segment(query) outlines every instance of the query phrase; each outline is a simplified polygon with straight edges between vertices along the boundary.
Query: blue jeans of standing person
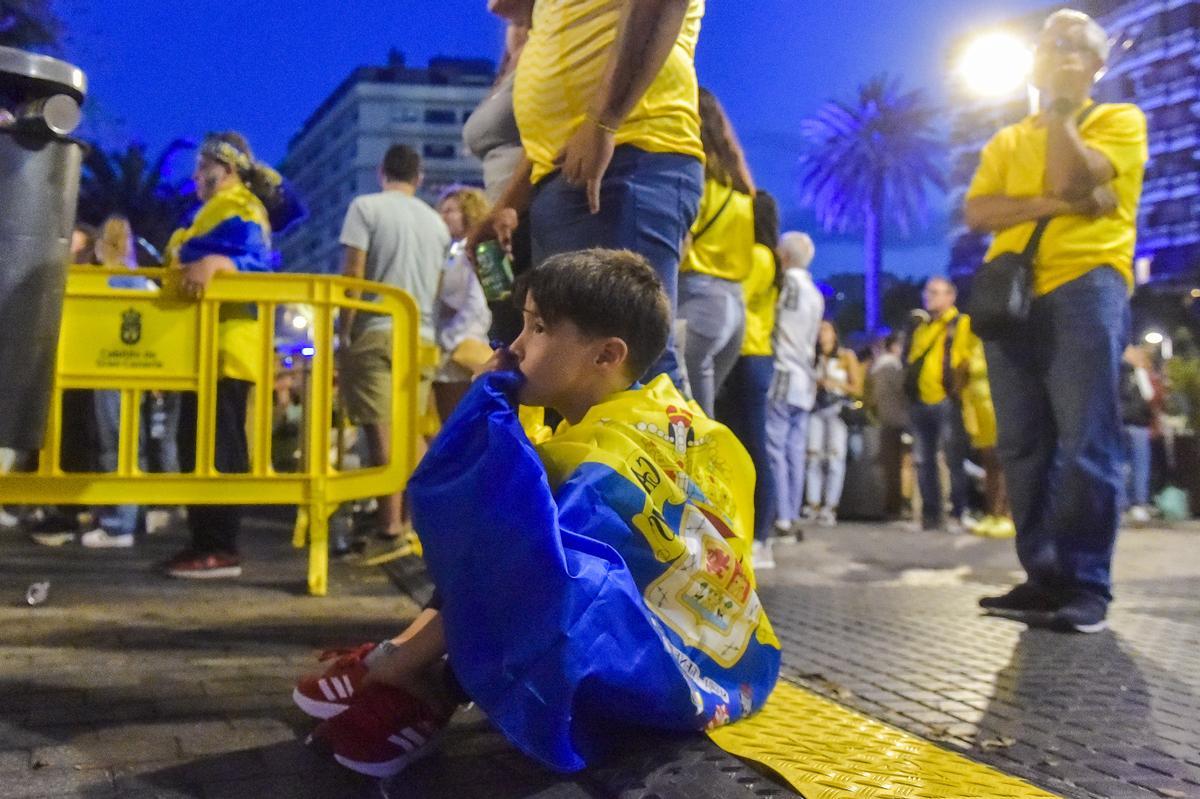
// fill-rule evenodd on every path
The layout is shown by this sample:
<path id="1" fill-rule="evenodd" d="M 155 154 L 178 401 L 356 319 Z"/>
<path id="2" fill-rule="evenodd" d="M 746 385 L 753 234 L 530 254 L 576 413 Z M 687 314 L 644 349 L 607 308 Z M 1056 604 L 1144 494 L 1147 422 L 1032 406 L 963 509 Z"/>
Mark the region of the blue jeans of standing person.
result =
<path id="1" fill-rule="evenodd" d="M 530 211 L 533 265 L 537 265 L 552 255 L 595 247 L 632 250 L 646 258 L 661 278 L 674 314 L 677 298 L 677 279 L 683 241 L 696 217 L 703 186 L 703 167 L 695 157 L 673 153 L 652 153 L 627 145 L 617 147 L 601 184 L 599 214 L 590 214 L 585 188 L 568 185 L 560 172 L 551 173 L 536 185 Z M 665 352 L 647 372 L 646 379 L 665 373 L 682 389 L 683 383 L 672 334 Z"/>
<path id="2" fill-rule="evenodd" d="M 808 421 L 807 492 L 808 505 L 814 508 L 836 509 L 839 504 L 845 479 L 849 439 L 849 427 L 841 417 L 842 402 L 835 403 L 813 411 Z"/>
<path id="3" fill-rule="evenodd" d="M 776 491 L 771 458 L 768 451 L 767 414 L 769 390 L 773 374 L 773 356 L 747 355 L 739 358 L 733 367 L 717 405 L 717 418 L 728 426 L 745 446 L 752 459 L 756 472 L 754 500 L 755 540 L 764 541 L 768 538 L 776 512 Z"/>
<path id="4" fill-rule="evenodd" d="M 1128 470 L 1128 479 L 1122 509 L 1132 506 L 1147 506 L 1150 500 L 1151 458 L 1151 436 L 1149 427 L 1136 425 L 1125 425 L 1123 432 L 1124 451 Z"/>
<path id="5" fill-rule="evenodd" d="M 969 444 L 962 420 L 962 409 L 958 402 L 948 398 L 936 404 L 914 402 L 911 409 L 913 444 L 913 452 L 922 504 L 922 523 L 928 528 L 941 526 L 944 521 L 942 483 L 938 461 L 939 450 L 944 453 L 950 478 L 951 513 L 956 518 L 961 517 L 966 509 L 968 482 L 964 464 L 968 454 Z"/>
<path id="6" fill-rule="evenodd" d="M 118 464 L 121 399 L 121 392 L 113 390 L 95 390 L 93 394 L 96 417 L 98 446 L 97 463 L 100 472 L 114 472 Z M 97 515 L 100 526 L 111 536 L 134 535 L 138 526 L 140 509 L 138 505 L 127 504 L 97 508 Z M 147 466 L 145 437 L 139 434 L 138 451 L 139 468 L 145 471 Z"/>
<path id="7" fill-rule="evenodd" d="M 810 411 L 790 404 L 786 400 L 774 399 L 768 402 L 766 420 L 767 451 L 770 459 L 775 485 L 777 523 L 782 526 L 790 526 L 799 516 L 804 497 L 808 442 L 807 434 Z"/>
<path id="8" fill-rule="evenodd" d="M 688 322 L 684 350 L 687 379 L 694 399 L 709 416 L 713 416 L 715 399 L 739 358 L 745 331 L 745 306 L 741 284 L 704 274 L 689 272 L 679 275 L 678 298 L 678 316 Z"/>
<path id="9" fill-rule="evenodd" d="M 1123 477 L 1122 432 L 1118 388 L 1121 356 L 1129 338 L 1130 312 L 1126 282 L 1114 269 L 1102 266 L 1034 301 L 1027 331 L 1019 337 L 986 343 L 986 354 L 998 425 L 998 453 L 1003 464 L 1017 533 L 1017 554 L 1030 582 L 1051 591 L 1091 593 L 1105 601 L 1111 600 L 1111 562 L 1116 538 Z"/>

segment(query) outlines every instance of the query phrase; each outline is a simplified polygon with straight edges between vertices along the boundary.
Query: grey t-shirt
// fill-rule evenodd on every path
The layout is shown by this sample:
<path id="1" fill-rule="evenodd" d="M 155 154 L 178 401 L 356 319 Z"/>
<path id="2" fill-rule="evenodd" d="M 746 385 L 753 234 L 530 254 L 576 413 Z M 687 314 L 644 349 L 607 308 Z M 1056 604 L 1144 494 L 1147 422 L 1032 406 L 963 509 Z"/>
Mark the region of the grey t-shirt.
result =
<path id="1" fill-rule="evenodd" d="M 339 243 L 367 252 L 365 278 L 402 289 L 412 295 L 420 311 L 420 336 L 431 341 L 434 337 L 434 306 L 441 270 L 451 242 L 450 233 L 440 216 L 424 201 L 399 191 L 385 191 L 354 198 L 346 214 Z M 356 315 L 355 332 L 390 325 L 390 316 L 361 313 Z"/>
<path id="2" fill-rule="evenodd" d="M 464 144 L 483 162 L 483 176 L 485 191 L 490 202 L 496 203 L 519 164 L 523 151 L 513 108 L 514 73 L 506 77 L 492 94 L 475 109 L 464 125 L 463 132 Z"/>

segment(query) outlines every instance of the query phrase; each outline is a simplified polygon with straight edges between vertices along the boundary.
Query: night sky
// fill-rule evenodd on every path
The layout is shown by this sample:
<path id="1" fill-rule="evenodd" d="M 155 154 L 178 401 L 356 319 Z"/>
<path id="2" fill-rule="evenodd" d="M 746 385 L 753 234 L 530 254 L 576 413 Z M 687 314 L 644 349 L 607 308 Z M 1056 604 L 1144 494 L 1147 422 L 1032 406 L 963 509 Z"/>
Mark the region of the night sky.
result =
<path id="1" fill-rule="evenodd" d="M 502 27 L 486 13 L 484 0 L 341 1 L 162 2 L 158 0 L 59 0 L 57 6 L 68 28 L 63 55 L 85 69 L 91 83 L 86 133 L 113 147 L 138 139 L 156 149 L 177 136 L 198 137 L 210 129 L 234 128 L 246 133 L 260 158 L 276 163 L 302 122 L 356 65 L 383 62 L 392 46 L 405 53 L 410 64 L 422 65 L 433 55 L 498 57 Z M 961 33 L 1048 4 L 1034 0 L 857 0 L 846 2 L 799 0 L 709 0 L 697 61 L 701 80 L 722 99 L 740 134 L 758 182 L 781 198 L 786 217 L 798 221 L 793 171 L 801 146 L 797 123 L 830 97 L 850 98 L 858 83 L 881 71 L 902 77 L 905 86 L 925 88 L 937 103 L 945 103 L 946 49 Z M 946 261 L 944 203 L 937 202 L 932 226 L 909 242 L 890 241 L 884 268 L 901 274 L 922 275 L 941 271 Z M 860 247 L 854 240 L 820 237 L 815 272 L 822 275 L 861 269 Z"/>

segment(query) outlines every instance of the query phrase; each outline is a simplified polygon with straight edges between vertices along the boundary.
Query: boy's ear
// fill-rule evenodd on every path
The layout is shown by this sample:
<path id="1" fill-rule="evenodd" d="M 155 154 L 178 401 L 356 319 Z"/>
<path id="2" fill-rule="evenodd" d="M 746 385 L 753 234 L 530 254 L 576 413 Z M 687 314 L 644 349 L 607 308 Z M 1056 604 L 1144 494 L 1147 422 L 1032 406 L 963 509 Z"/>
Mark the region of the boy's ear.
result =
<path id="1" fill-rule="evenodd" d="M 618 337 L 610 337 L 601 341 L 596 352 L 595 361 L 597 366 L 622 367 L 627 360 L 629 353 L 628 345 L 624 340 Z"/>

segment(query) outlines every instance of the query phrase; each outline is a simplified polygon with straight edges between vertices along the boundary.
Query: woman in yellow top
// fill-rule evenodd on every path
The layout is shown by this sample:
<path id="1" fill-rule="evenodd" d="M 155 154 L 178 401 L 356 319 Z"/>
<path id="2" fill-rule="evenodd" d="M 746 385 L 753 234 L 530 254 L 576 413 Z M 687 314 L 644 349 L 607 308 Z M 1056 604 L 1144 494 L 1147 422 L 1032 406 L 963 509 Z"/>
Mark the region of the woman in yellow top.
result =
<path id="1" fill-rule="evenodd" d="M 754 568 L 772 568 L 774 564 L 769 539 L 776 502 L 773 471 L 767 449 L 767 430 L 766 425 L 768 394 L 774 371 L 774 359 L 771 339 L 775 320 L 775 306 L 779 293 L 780 267 L 775 250 L 779 240 L 779 217 L 776 202 L 768 192 L 760 191 L 754 196 L 754 223 L 755 243 L 752 250 L 751 269 L 741 283 L 745 304 L 745 334 L 740 355 L 717 401 L 717 419 L 728 426 L 746 447 L 754 463 L 756 474 L 754 505 L 755 518 Z"/>
<path id="2" fill-rule="evenodd" d="M 971 530 L 974 534 L 986 537 L 1010 538 L 1016 535 L 1014 523 L 1009 514 L 1007 491 L 1004 475 L 995 449 L 997 442 L 997 425 L 989 381 L 983 343 L 978 337 L 972 336 L 967 356 L 957 372 L 962 388 L 960 392 L 964 427 L 970 438 L 972 445 L 978 452 L 985 471 L 984 492 L 985 515 Z"/>
<path id="3" fill-rule="evenodd" d="M 715 398 L 740 355 L 745 328 L 745 307 L 741 282 L 751 273 L 754 230 L 753 183 L 742 151 L 732 127 L 717 99 L 708 90 L 700 89 L 701 138 L 706 156 L 704 190 L 697 218 L 691 228 L 688 246 L 680 268 L 678 316 L 686 321 L 685 366 L 692 395 L 706 413 L 713 416 Z"/>

